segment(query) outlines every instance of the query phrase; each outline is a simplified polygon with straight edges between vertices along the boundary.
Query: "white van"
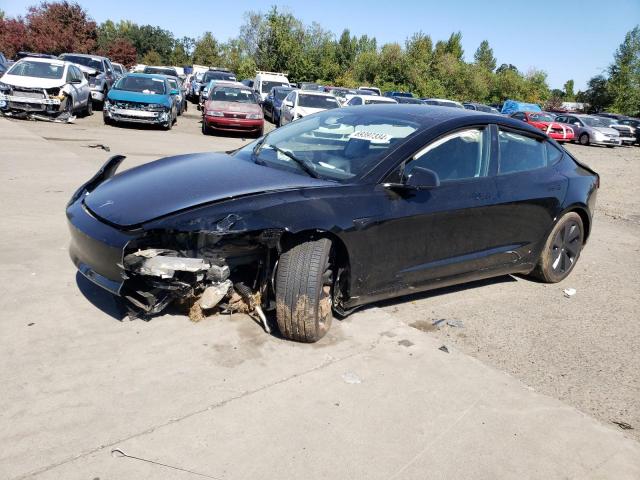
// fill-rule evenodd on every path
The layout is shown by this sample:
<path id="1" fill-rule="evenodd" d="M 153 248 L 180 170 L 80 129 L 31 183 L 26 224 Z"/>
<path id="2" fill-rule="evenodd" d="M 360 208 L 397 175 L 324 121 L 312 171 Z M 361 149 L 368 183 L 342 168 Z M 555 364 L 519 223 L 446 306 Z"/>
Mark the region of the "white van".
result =
<path id="1" fill-rule="evenodd" d="M 256 75 L 253 81 L 253 88 L 260 96 L 263 102 L 273 87 L 277 87 L 284 86 L 289 87 L 290 85 L 286 74 L 282 73 L 262 71 L 256 71 Z"/>

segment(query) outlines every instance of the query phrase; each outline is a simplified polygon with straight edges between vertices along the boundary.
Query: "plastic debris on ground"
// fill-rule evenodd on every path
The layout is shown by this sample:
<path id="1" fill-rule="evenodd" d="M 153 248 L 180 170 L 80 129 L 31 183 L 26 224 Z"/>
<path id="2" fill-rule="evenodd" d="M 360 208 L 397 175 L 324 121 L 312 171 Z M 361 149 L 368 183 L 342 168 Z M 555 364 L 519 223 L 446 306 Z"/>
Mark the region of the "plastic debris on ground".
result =
<path id="1" fill-rule="evenodd" d="M 563 290 L 563 293 L 566 298 L 569 298 L 575 295 L 577 291 L 573 288 L 567 288 Z"/>

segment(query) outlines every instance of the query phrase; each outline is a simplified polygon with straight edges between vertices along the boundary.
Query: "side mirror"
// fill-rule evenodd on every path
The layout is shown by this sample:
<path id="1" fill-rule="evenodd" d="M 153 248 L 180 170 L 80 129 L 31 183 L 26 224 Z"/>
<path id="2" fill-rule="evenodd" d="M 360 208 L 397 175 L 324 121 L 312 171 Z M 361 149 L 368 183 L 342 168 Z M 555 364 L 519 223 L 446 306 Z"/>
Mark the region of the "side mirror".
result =
<path id="1" fill-rule="evenodd" d="M 172 89 L 170 93 L 172 95 L 177 95 L 179 94 L 179 90 L 177 89 Z"/>
<path id="2" fill-rule="evenodd" d="M 434 188 L 440 186 L 440 181 L 437 173 L 426 168 L 416 166 L 412 169 L 405 182 L 405 186 L 418 190 L 424 190 Z"/>
<path id="3" fill-rule="evenodd" d="M 287 100 L 284 102 L 284 106 L 291 108 L 293 108 L 293 106 L 294 106 L 292 101 L 291 100 Z"/>

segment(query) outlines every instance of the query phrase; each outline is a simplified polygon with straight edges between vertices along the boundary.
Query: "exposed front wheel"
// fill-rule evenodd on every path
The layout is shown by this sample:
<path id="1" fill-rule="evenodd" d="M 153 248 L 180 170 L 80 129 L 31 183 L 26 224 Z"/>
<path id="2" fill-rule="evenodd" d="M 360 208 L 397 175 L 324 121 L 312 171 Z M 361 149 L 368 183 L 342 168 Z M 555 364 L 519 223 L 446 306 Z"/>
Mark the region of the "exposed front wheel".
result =
<path id="1" fill-rule="evenodd" d="M 590 142 L 589 135 L 586 133 L 584 133 L 580 135 L 579 139 L 579 143 L 582 145 L 586 146 L 590 144 Z"/>
<path id="2" fill-rule="evenodd" d="M 333 275 L 331 260 L 331 240 L 324 238 L 320 238 L 297 245 L 282 253 L 278 261 L 275 290 L 276 294 L 276 311 L 277 321 L 280 331 L 285 338 L 301 342 L 315 342 L 322 338 L 330 328 L 332 320 L 332 301 Z"/>
<path id="3" fill-rule="evenodd" d="M 561 217 L 549 235 L 546 241 L 536 267 L 531 275 L 547 283 L 554 283 L 559 282 L 568 276 L 578 260 L 583 246 L 584 238 L 584 226 L 581 218 L 576 212 L 569 212 Z"/>

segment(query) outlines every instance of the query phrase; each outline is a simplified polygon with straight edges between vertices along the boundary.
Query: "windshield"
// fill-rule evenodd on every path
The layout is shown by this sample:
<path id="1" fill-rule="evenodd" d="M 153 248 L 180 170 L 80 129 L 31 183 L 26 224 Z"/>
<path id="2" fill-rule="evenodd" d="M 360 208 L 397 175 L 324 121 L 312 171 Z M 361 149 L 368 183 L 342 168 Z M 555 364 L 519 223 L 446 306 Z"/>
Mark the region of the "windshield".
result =
<path id="1" fill-rule="evenodd" d="M 85 66 L 99 71 L 104 72 L 103 62 L 101 60 L 97 60 L 89 57 L 85 57 L 72 55 L 63 55 L 61 58 L 67 61 Z"/>
<path id="2" fill-rule="evenodd" d="M 278 82 L 270 81 L 263 81 L 261 87 L 261 93 L 268 93 L 274 87 L 288 87 L 289 85 L 288 83 L 277 81 Z"/>
<path id="3" fill-rule="evenodd" d="M 542 114 L 537 113 L 533 114 L 529 114 L 529 117 L 532 121 L 537 122 L 552 122 L 554 121 L 554 117 L 548 114 Z"/>
<path id="4" fill-rule="evenodd" d="M 616 120 L 609 118 L 603 117 L 599 117 L 598 119 L 603 125 L 607 127 L 611 127 L 612 125 L 616 125 L 618 124 L 617 120 Z"/>
<path id="5" fill-rule="evenodd" d="M 214 101 L 225 102 L 248 103 L 258 103 L 252 91 L 246 88 L 232 87 L 218 87 L 213 89 L 209 97 L 210 100 Z"/>
<path id="6" fill-rule="evenodd" d="M 603 122 L 602 123 L 602 119 L 594 117 L 582 117 L 581 120 L 587 125 L 593 127 L 605 127 L 608 125 Z"/>
<path id="7" fill-rule="evenodd" d="M 264 144 L 251 144 L 240 151 L 250 152 L 255 148 L 256 162 L 276 167 L 291 169 L 304 174 L 307 169 L 299 164 L 304 163 L 317 177 L 340 181 L 347 181 L 355 177 L 366 173 L 377 164 L 392 150 L 419 129 L 419 124 L 400 117 L 359 113 L 354 113 L 348 109 L 335 109 L 297 120 L 292 123 L 273 131 L 263 138 Z M 291 154 L 301 162 L 293 161 Z"/>
<path id="8" fill-rule="evenodd" d="M 300 94 L 298 102 L 298 106 L 308 108 L 313 108 L 330 109 L 339 107 L 339 104 L 335 98 L 331 96 Z"/>
<path id="9" fill-rule="evenodd" d="M 7 73 L 9 75 L 53 79 L 61 79 L 64 71 L 64 66 L 48 63 L 22 60 L 15 64 Z"/>
<path id="10" fill-rule="evenodd" d="M 203 83 L 207 83 L 213 80 L 218 80 L 237 81 L 236 77 L 233 73 L 227 72 L 214 71 L 210 71 L 205 73 L 203 79 Z"/>
<path id="11" fill-rule="evenodd" d="M 158 78 L 134 76 L 124 76 L 112 87 L 117 90 L 136 92 L 146 94 L 166 94 L 164 80 Z"/>
<path id="12" fill-rule="evenodd" d="M 277 88 L 279 89 L 274 89 L 274 96 L 276 100 L 283 100 L 291 91 L 291 89 L 281 89 Z"/>

